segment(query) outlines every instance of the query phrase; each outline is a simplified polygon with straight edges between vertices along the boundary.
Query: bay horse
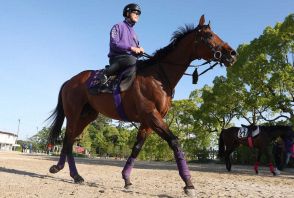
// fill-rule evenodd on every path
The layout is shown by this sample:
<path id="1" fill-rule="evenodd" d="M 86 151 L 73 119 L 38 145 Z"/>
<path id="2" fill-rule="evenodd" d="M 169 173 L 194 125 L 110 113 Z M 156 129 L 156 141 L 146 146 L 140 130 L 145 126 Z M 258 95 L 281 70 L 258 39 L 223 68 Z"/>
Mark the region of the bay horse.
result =
<path id="1" fill-rule="evenodd" d="M 190 26 L 180 29 L 174 33 L 170 44 L 162 49 L 156 51 L 154 55 L 143 61 L 130 88 L 121 93 L 121 99 L 128 121 L 140 123 L 135 144 L 129 157 L 122 171 L 122 177 L 125 183 L 124 187 L 129 188 L 132 184 L 130 180 L 130 175 L 134 162 L 140 151 L 147 137 L 154 131 L 164 140 L 165 140 L 173 151 L 180 176 L 185 183 L 184 192 L 189 195 L 194 192 L 194 187 L 191 180 L 191 175 L 177 137 L 172 132 L 162 118 L 167 114 L 170 107 L 174 89 L 188 67 L 193 60 L 200 59 L 222 63 L 226 66 L 230 66 L 234 64 L 237 56 L 236 51 L 232 48 L 213 32 L 209 24 L 206 25 L 204 15 L 202 15 L 196 28 Z M 67 119 L 65 135 L 63 142 L 63 146 L 58 163 L 50 168 L 50 173 L 56 173 L 64 168 L 66 157 L 69 165 L 70 175 L 76 183 L 81 183 L 85 180 L 78 173 L 72 153 L 72 148 L 76 137 L 80 135 L 85 127 L 91 122 L 96 119 L 99 113 L 116 120 L 123 120 L 116 109 L 114 99 L 112 94 L 106 93 L 95 95 L 90 94 L 86 83 L 92 71 L 88 70 L 80 73 L 70 79 L 63 84 L 59 93 L 57 105 L 53 113 L 49 118 L 53 119 L 50 129 L 49 141 L 53 142 L 59 137 L 62 125 L 65 118 Z"/>
<path id="2" fill-rule="evenodd" d="M 223 129 L 220 134 L 219 139 L 219 156 L 220 158 L 224 157 L 226 165 L 226 169 L 231 172 L 231 161 L 230 156 L 233 151 L 242 144 L 249 147 L 257 149 L 257 158 L 254 166 L 254 170 L 257 175 L 258 173 L 258 168 L 262 154 L 266 154 L 265 155 L 269 163 L 270 172 L 274 175 L 280 174 L 279 172 L 273 165 L 273 156 L 271 147 L 271 143 L 279 137 L 280 137 L 284 140 L 292 140 L 294 137 L 294 132 L 290 126 L 284 126 L 280 125 L 274 126 L 260 126 L 252 125 L 248 126 L 242 125 L 242 127 L 231 127 L 227 129 Z M 246 138 L 240 138 L 240 129 L 245 126 L 248 130 L 248 131 L 252 133 L 257 132 L 256 136 L 251 135 L 252 140 Z"/>

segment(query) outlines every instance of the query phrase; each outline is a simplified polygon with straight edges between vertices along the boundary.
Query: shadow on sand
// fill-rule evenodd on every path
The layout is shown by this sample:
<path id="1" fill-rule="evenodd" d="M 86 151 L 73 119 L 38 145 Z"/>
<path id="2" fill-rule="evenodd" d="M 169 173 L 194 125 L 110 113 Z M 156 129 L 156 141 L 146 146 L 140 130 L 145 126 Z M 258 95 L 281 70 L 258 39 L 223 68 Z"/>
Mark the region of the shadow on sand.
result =
<path id="1" fill-rule="evenodd" d="M 104 186 L 102 185 L 97 184 L 93 182 L 85 182 L 82 184 L 76 184 L 71 180 L 64 179 L 58 178 L 52 176 L 40 174 L 32 172 L 25 171 L 23 170 L 11 169 L 3 167 L 0 167 L 0 172 L 5 172 L 5 173 L 21 175 L 27 176 L 35 178 L 43 179 L 47 179 L 55 181 L 64 182 L 76 185 L 86 185 L 90 187 L 100 188 L 99 192 L 102 193 L 106 190 Z M 135 190 L 126 190 L 122 188 L 117 188 L 117 190 L 119 190 L 125 193 L 130 194 L 136 194 L 152 196 L 156 196 L 164 198 L 174 198 L 170 196 L 163 194 L 159 195 L 155 195 L 146 193 L 138 192 Z"/>
<path id="2" fill-rule="evenodd" d="M 204 172 L 224 174 L 240 175 L 255 175 L 253 168 L 253 166 L 243 165 L 232 165 L 232 171 L 230 172 L 227 171 L 224 164 L 209 163 L 207 164 L 189 163 L 188 165 L 190 170 L 193 171 Z M 145 161 L 136 161 L 134 168 L 141 169 L 167 170 L 178 170 L 175 162 L 167 162 Z M 124 160 L 107 159 L 101 158 L 90 159 L 86 158 L 77 158 L 76 156 L 75 160 L 77 164 L 84 164 L 95 165 L 100 166 L 98 165 L 114 166 L 122 168 L 124 167 L 126 161 Z M 260 166 L 259 171 L 259 176 L 273 177 L 269 170 L 269 167 L 265 166 Z M 286 176 L 294 179 L 294 169 L 287 169 L 284 171 L 282 171 L 280 177 Z M 59 157 L 53 156 L 42 156 L 43 160 L 54 161 L 57 163 Z"/>
<path id="3" fill-rule="evenodd" d="M 12 174 L 23 175 L 36 178 L 45 179 L 49 179 L 51 180 L 64 182 L 74 184 L 73 180 L 69 179 L 67 179 L 57 178 L 52 176 L 40 174 L 32 172 L 25 171 L 23 170 L 11 169 L 3 167 L 0 167 L 0 172 L 3 172 Z M 93 183 L 85 182 L 85 185 L 87 185 L 91 187 L 98 187 L 97 184 Z"/>

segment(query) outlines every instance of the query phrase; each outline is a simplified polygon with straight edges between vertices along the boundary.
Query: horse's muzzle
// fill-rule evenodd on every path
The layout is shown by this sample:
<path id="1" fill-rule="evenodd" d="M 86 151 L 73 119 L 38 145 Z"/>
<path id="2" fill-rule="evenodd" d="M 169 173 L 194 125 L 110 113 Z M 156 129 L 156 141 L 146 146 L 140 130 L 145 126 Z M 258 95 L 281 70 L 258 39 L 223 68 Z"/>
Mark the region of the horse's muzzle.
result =
<path id="1" fill-rule="evenodd" d="M 237 52 L 234 50 L 232 50 L 227 56 L 223 56 L 221 57 L 222 59 L 221 63 L 222 62 L 228 67 L 232 66 L 237 60 Z"/>

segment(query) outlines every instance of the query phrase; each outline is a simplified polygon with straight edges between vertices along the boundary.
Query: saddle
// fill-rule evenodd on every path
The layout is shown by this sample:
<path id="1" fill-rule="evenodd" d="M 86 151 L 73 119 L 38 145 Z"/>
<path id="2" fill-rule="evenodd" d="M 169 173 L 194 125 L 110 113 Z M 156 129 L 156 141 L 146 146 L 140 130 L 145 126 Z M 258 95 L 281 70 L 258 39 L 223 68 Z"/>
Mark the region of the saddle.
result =
<path id="1" fill-rule="evenodd" d="M 238 132 L 238 138 L 241 140 L 247 139 L 249 147 L 253 148 L 253 138 L 260 134 L 260 131 L 258 126 L 255 130 L 249 131 L 250 130 L 246 127 L 240 127 L 239 131 Z"/>
<path id="2" fill-rule="evenodd" d="M 253 137 L 257 136 L 260 132 L 259 127 L 258 127 L 250 133 L 249 129 L 246 127 L 240 127 L 239 131 L 238 132 L 238 138 L 241 139 L 247 138 L 249 137 Z"/>
<path id="3" fill-rule="evenodd" d="M 119 72 L 116 76 L 110 76 L 106 83 L 104 81 L 104 69 L 91 71 L 91 75 L 88 80 L 87 82 L 87 86 L 90 94 L 95 95 L 97 95 L 101 93 L 110 93 L 126 91 L 132 84 L 135 78 L 136 74 L 136 67 L 135 65 L 127 67 L 125 70 Z"/>

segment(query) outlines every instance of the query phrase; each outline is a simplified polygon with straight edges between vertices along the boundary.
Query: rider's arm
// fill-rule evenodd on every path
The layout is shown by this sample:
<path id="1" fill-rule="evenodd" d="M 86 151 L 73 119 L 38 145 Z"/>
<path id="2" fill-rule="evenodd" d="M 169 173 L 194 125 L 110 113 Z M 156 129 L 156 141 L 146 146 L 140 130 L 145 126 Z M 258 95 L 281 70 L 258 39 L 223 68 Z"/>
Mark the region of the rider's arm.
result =
<path id="1" fill-rule="evenodd" d="M 113 51 L 120 52 L 129 52 L 131 51 L 131 47 L 130 43 L 126 42 L 123 40 L 122 39 L 122 33 L 123 33 L 120 29 L 118 24 L 117 24 L 115 25 L 114 25 L 110 32 L 110 47 Z"/>

